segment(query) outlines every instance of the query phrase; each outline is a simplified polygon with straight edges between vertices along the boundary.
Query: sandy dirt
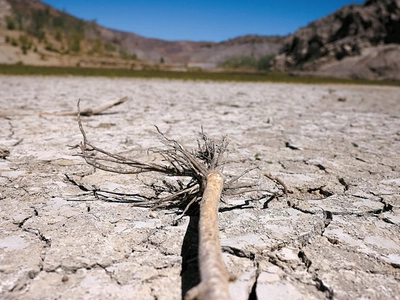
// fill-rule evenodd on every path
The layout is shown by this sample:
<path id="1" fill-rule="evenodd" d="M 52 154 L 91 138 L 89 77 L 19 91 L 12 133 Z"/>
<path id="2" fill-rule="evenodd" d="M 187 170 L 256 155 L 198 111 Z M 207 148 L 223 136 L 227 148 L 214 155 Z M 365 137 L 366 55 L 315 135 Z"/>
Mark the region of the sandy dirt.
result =
<path id="1" fill-rule="evenodd" d="M 250 83 L 228 83 L 156 80 L 65 77 L 12 77 L 0 76 L 0 206 L 0 299 L 178 299 L 199 280 L 196 265 L 196 216 L 185 216 L 178 222 L 179 211 L 138 208 L 129 203 L 107 202 L 71 183 L 65 175 L 87 188 L 134 194 L 152 193 L 147 185 L 162 179 L 153 174 L 144 176 L 122 175 L 95 170 L 82 160 L 76 147 L 82 139 L 75 117 L 40 113 L 75 110 L 80 97 L 83 109 L 127 95 L 130 100 L 102 115 L 82 118 L 90 141 L 107 150 L 146 160 L 158 159 L 146 149 L 161 146 L 153 125 L 158 126 L 165 134 L 189 147 L 195 147 L 201 125 L 211 138 L 229 135 L 229 160 L 223 172 L 230 177 L 252 167 L 258 167 L 242 180 L 261 183 L 267 190 L 234 197 L 225 197 L 219 213 L 221 242 L 227 267 L 238 279 L 231 283 L 232 299 L 400 299 L 400 165 L 400 89 L 395 87 Z M 291 193 L 283 197 L 271 197 L 281 187 L 261 175 L 266 172 L 278 177 L 286 183 Z"/>

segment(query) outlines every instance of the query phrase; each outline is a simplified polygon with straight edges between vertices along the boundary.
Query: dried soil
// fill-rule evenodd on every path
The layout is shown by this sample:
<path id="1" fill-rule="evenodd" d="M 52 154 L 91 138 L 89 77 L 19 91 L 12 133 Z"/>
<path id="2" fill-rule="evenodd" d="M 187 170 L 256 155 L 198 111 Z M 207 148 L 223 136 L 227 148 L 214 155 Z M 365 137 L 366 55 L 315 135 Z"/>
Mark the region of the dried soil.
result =
<path id="1" fill-rule="evenodd" d="M 196 270 L 196 216 L 185 216 L 177 223 L 178 210 L 153 210 L 134 207 L 122 195 L 120 203 L 105 201 L 71 183 L 65 175 L 88 189 L 98 189 L 131 194 L 152 192 L 146 184 L 159 180 L 154 174 L 139 176 L 112 174 L 97 170 L 85 164 L 75 147 L 81 140 L 76 118 L 42 113 L 75 110 L 78 98 L 85 108 L 127 95 L 128 101 L 102 115 L 85 117 L 83 121 L 90 141 L 109 150 L 144 159 L 157 159 L 146 149 L 160 145 L 153 125 L 157 125 L 165 134 L 189 147 L 195 147 L 201 125 L 210 137 L 229 136 L 229 162 L 223 171 L 227 174 L 239 174 L 245 169 L 257 167 L 245 180 L 262 181 L 264 171 L 281 178 L 292 192 L 285 197 L 272 197 L 280 187 L 269 181 L 264 197 L 259 192 L 238 197 L 225 197 L 220 210 L 220 232 L 226 265 L 238 279 L 231 283 L 232 299 L 400 299 L 400 179 L 398 158 L 400 151 L 400 89 L 395 87 L 250 83 L 228 83 L 157 80 L 62 77 L 0 77 L 0 83 L 0 277 L 0 299 L 177 299 L 199 279 Z"/>

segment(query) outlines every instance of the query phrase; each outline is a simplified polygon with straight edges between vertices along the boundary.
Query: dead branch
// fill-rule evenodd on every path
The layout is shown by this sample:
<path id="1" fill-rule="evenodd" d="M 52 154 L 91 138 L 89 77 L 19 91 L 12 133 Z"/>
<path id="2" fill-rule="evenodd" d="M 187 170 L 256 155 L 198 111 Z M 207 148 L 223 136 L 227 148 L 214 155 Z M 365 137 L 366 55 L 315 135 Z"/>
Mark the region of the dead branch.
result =
<path id="1" fill-rule="evenodd" d="M 120 98 L 104 103 L 93 108 L 90 108 L 80 111 L 80 115 L 83 116 L 89 116 L 98 115 L 113 107 L 121 104 L 127 101 L 129 97 L 125 96 L 121 98 Z M 78 112 L 74 111 L 66 111 L 64 112 L 43 112 L 39 114 L 42 115 L 48 115 L 67 116 L 76 116 Z"/>
<path id="2" fill-rule="evenodd" d="M 288 189 L 286 185 L 282 180 L 267 173 L 264 173 L 263 175 L 273 181 L 281 185 L 283 189 L 284 194 L 287 195 L 287 194 L 292 191 L 289 191 Z"/>
<path id="3" fill-rule="evenodd" d="M 159 154 L 163 159 L 163 163 L 148 163 L 111 153 L 96 146 L 89 141 L 82 124 L 80 108 L 80 103 L 78 100 L 78 125 L 84 140 L 80 145 L 81 155 L 89 165 L 102 170 L 122 174 L 139 174 L 149 172 L 154 172 L 165 176 L 184 177 L 191 179 L 185 184 L 178 180 L 178 188 L 163 180 L 163 186 L 152 186 L 156 192 L 156 196 L 152 198 L 145 197 L 141 199 L 136 197 L 133 205 L 156 208 L 175 207 L 182 207 L 184 214 L 193 202 L 200 201 L 199 236 L 199 269 L 201 277 L 201 283 L 187 292 L 185 299 L 230 299 L 228 286 L 229 276 L 222 258 L 218 227 L 218 210 L 222 193 L 231 194 L 240 194 L 262 190 L 256 188 L 254 184 L 241 184 L 237 182 L 247 171 L 229 180 L 224 185 L 224 177 L 220 170 L 228 143 L 225 136 L 218 144 L 207 137 L 202 129 L 197 151 L 190 151 L 176 141 L 168 138 L 156 126 L 161 142 L 165 148 L 161 149 L 150 149 L 154 153 Z M 269 178 L 282 184 L 286 192 L 286 186 L 276 179 L 265 175 Z M 97 195 L 103 195 L 96 191 Z"/>
<path id="4" fill-rule="evenodd" d="M 98 115 L 109 109 L 113 107 L 121 104 L 128 100 L 128 97 L 127 96 L 107 102 L 100 105 L 96 107 L 87 109 L 85 110 L 80 112 L 80 115 L 83 116 L 87 116 Z M 76 112 L 74 112 L 73 115 L 76 115 Z"/>
<path id="5" fill-rule="evenodd" d="M 201 281 L 198 285 L 189 290 L 185 296 L 185 300 L 200 299 L 231 299 L 228 284 L 230 277 L 222 258 L 222 254 L 219 237 L 218 228 L 218 209 L 224 181 L 222 174 L 216 170 L 212 170 L 207 177 L 207 184 L 200 206 L 199 231 L 199 266 Z"/>

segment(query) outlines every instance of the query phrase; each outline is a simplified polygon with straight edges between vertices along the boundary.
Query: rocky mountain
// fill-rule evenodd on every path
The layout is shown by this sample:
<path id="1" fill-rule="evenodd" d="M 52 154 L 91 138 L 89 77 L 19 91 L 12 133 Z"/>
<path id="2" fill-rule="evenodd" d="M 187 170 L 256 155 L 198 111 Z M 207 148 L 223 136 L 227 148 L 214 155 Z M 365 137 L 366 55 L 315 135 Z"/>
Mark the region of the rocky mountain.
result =
<path id="1" fill-rule="evenodd" d="M 300 29 L 294 34 L 288 38 L 275 62 L 274 68 L 283 71 L 294 70 L 326 76 L 377 79 L 389 79 L 400 80 L 400 0 L 367 0 L 364 5 L 353 5 L 347 6 L 328 16 L 312 23 L 306 27 Z"/>

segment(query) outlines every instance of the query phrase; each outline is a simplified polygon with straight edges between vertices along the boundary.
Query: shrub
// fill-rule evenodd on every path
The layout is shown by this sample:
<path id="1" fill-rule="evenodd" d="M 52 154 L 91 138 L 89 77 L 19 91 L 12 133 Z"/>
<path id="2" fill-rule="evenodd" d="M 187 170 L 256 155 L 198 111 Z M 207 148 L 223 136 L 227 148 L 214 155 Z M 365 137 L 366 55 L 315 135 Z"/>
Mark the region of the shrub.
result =
<path id="1" fill-rule="evenodd" d="M 18 41 L 14 38 L 12 38 L 10 39 L 11 43 L 12 46 L 16 46 L 17 48 L 18 44 Z"/>
<path id="2" fill-rule="evenodd" d="M 10 17 L 7 17 L 6 20 L 6 25 L 8 30 L 14 30 L 16 27 L 14 19 Z"/>
<path id="3" fill-rule="evenodd" d="M 82 36 L 79 34 L 75 33 L 68 36 L 68 48 L 69 52 L 74 53 L 79 53 L 81 49 L 81 42 Z"/>
<path id="4" fill-rule="evenodd" d="M 272 55 L 267 55 L 260 58 L 257 63 L 257 69 L 260 71 L 266 71 L 270 70 L 270 68 L 274 59 L 275 59 L 275 54 L 270 54 Z"/>
<path id="5" fill-rule="evenodd" d="M 62 41 L 62 32 L 60 28 L 56 28 L 55 39 L 60 42 Z"/>
<path id="6" fill-rule="evenodd" d="M 109 42 L 105 44 L 105 50 L 108 52 L 112 52 L 116 50 L 116 47 L 110 43 Z"/>
<path id="7" fill-rule="evenodd" d="M 58 54 L 59 50 L 53 46 L 49 41 L 45 46 L 45 50 L 53 52 L 57 52 Z"/>
<path id="8" fill-rule="evenodd" d="M 19 36 L 19 42 L 21 49 L 23 53 L 23 54 L 27 54 L 27 51 L 31 48 L 32 44 L 32 42 L 26 35 L 23 35 Z"/>
<path id="9" fill-rule="evenodd" d="M 135 53 L 131 54 L 126 53 L 126 51 L 122 50 L 119 51 L 121 58 L 128 60 L 135 60 L 137 59 L 137 55 Z"/>
<path id="10" fill-rule="evenodd" d="M 243 56 L 239 57 L 234 57 L 227 60 L 221 64 L 220 63 L 220 67 L 226 68 L 237 69 L 256 69 L 257 67 L 257 61 L 258 60 L 253 57 L 247 56 Z"/>

